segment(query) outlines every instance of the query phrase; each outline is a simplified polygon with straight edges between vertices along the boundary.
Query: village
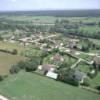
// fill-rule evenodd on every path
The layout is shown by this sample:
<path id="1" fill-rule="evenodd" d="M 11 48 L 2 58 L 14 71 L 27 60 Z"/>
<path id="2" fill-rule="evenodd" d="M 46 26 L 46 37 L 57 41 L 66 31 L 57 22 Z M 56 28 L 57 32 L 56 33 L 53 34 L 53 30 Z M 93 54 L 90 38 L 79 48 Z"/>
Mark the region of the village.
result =
<path id="1" fill-rule="evenodd" d="M 66 97 L 70 100 L 84 100 L 84 99 L 89 100 L 99 100 L 100 96 L 100 41 L 99 37 L 100 27 L 100 22 L 99 24 L 100 19 L 96 17 L 64 17 L 58 16 L 60 17 L 54 16 L 35 16 L 31 14 L 34 14 L 29 12 L 21 15 L 16 15 L 14 12 L 14 15 L 2 15 L 0 18 L 0 100 L 51 100 L 51 96 L 53 100 L 67 100 Z"/>
<path id="2" fill-rule="evenodd" d="M 70 79 L 76 81 L 77 81 L 78 84 L 84 84 L 84 81 L 92 76 L 92 77 L 96 75 L 97 71 L 97 69 L 99 70 L 100 68 L 95 68 L 94 64 L 99 65 L 100 63 L 100 58 L 99 54 L 95 53 L 88 53 L 84 52 L 78 47 L 81 40 L 77 37 L 73 38 L 73 37 L 68 38 L 70 39 L 64 39 L 64 41 L 61 40 L 61 35 L 55 34 L 47 36 L 43 36 L 42 31 L 41 33 L 34 35 L 29 36 L 31 37 L 26 37 L 24 36 L 16 41 L 15 36 L 13 36 L 9 39 L 3 41 L 7 41 L 11 43 L 15 43 L 17 41 L 23 46 L 25 47 L 29 45 L 37 47 L 39 49 L 46 54 L 48 54 L 43 58 L 43 62 L 41 66 L 40 64 L 35 72 L 46 76 L 56 80 L 59 78 L 57 77 L 61 78 L 60 74 L 65 74 L 61 72 L 58 71 L 67 70 L 74 70 L 74 73 L 68 73 L 73 75 L 70 75 Z M 82 67 L 87 67 L 87 69 L 90 71 L 82 71 L 79 67 L 79 65 L 82 63 L 84 63 Z M 80 57 L 80 55 L 86 55 L 91 57 L 92 58 L 87 60 L 85 59 Z M 84 64 L 88 65 L 88 68 L 87 66 L 84 66 Z M 63 81 L 65 80 L 59 79 Z"/>

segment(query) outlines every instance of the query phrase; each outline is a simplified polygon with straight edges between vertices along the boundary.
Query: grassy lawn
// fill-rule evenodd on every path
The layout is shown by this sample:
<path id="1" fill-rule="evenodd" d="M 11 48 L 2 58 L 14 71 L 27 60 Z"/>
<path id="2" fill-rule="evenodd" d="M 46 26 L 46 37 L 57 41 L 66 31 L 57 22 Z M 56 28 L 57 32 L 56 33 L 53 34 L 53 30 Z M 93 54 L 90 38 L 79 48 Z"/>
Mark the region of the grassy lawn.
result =
<path id="1" fill-rule="evenodd" d="M 37 75 L 33 73 L 27 73 L 23 71 L 18 74 L 11 76 L 10 76 L 6 79 L 4 81 L 0 82 L 0 94 L 1 94 L 7 97 L 11 100 L 52 100 L 50 99 L 55 100 L 95 100 L 93 99 L 98 100 L 100 99 L 100 95 L 95 94 L 87 91 L 85 90 L 79 89 L 81 88 L 71 86 L 66 84 L 60 83 L 62 82 L 55 81 L 51 79 L 49 79 L 45 77 Z"/>
<path id="2" fill-rule="evenodd" d="M 9 70 L 12 64 L 14 64 L 21 60 L 24 60 L 25 58 L 20 56 L 12 55 L 5 53 L 0 52 L 0 76 L 1 74 L 4 75 L 9 73 Z"/>
<path id="3" fill-rule="evenodd" d="M 81 54 L 77 56 L 79 57 L 86 60 L 91 61 L 93 58 L 93 56 L 90 56 L 86 54 Z"/>
<path id="4" fill-rule="evenodd" d="M 54 54 L 49 54 L 48 56 L 44 58 L 44 62 L 42 63 L 45 63 L 46 65 L 46 63 L 55 65 L 59 66 L 59 64 L 63 63 L 63 61 L 57 61 L 59 62 L 52 60 L 52 56 L 53 58 L 56 53 L 52 53 Z M 73 58 L 68 56 L 69 55 L 64 55 L 63 57 L 62 55 L 60 56 L 64 59 L 64 63 L 65 62 L 67 62 L 69 66 L 70 66 L 76 62 L 77 60 Z"/>
<path id="5" fill-rule="evenodd" d="M 90 69 L 89 69 L 91 66 L 84 63 L 80 63 L 77 68 L 79 70 L 86 73 L 90 72 Z"/>
<path id="6" fill-rule="evenodd" d="M 92 88 L 93 87 L 100 86 L 100 71 L 95 78 L 90 81 L 91 83 Z"/>

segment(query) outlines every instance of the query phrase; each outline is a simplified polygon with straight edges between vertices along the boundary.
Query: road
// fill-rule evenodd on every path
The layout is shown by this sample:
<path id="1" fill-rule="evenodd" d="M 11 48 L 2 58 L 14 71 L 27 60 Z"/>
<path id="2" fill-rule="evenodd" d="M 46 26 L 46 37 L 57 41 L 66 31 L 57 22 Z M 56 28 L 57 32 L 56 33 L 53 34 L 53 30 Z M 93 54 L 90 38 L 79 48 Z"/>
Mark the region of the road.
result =
<path id="1" fill-rule="evenodd" d="M 57 37 L 59 35 L 49 35 L 51 36 L 43 37 L 42 37 L 38 39 L 32 41 L 30 42 L 35 42 L 35 43 L 42 39 L 46 39 L 54 37 Z"/>
<path id="2" fill-rule="evenodd" d="M 92 65 L 93 63 L 93 61 L 90 61 L 90 62 L 84 59 L 71 54 L 66 51 L 67 48 L 63 47 L 60 47 L 60 51 L 62 51 L 69 55 L 70 56 L 78 60 L 77 62 L 70 67 L 72 69 L 76 67 L 80 62 L 84 62 L 89 65 Z M 78 51 L 77 50 L 78 53 L 90 54 L 92 53 L 86 53 Z"/>

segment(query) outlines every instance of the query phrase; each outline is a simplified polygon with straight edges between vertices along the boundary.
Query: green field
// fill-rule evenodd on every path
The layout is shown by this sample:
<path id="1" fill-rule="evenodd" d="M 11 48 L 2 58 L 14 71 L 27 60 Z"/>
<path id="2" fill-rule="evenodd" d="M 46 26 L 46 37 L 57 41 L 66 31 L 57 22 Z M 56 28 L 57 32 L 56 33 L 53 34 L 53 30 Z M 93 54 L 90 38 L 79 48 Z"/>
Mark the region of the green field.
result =
<path id="1" fill-rule="evenodd" d="M 8 42 L 0 41 L 0 49 L 12 51 L 12 50 L 17 49 L 18 51 L 18 53 L 20 53 L 25 50 L 24 46 L 23 46 L 18 43 L 12 43 Z"/>
<path id="2" fill-rule="evenodd" d="M 23 15 L 21 16 L 17 15 L 19 16 L 6 16 L 7 21 L 8 20 L 17 21 L 23 21 L 27 22 L 40 23 L 44 23 L 42 24 L 46 23 L 50 24 L 48 23 L 53 24 L 57 18 L 52 16 L 27 16 Z"/>
<path id="3" fill-rule="evenodd" d="M 90 81 L 91 83 L 91 87 L 93 87 L 100 86 L 100 71 L 95 78 Z"/>
<path id="4" fill-rule="evenodd" d="M 16 64 L 18 61 L 23 60 L 26 58 L 24 57 L 18 56 L 5 53 L 0 52 L 0 76 L 1 74 L 4 75 L 9 73 L 9 69 L 11 68 L 11 65 Z"/>
<path id="5" fill-rule="evenodd" d="M 96 34 L 96 31 L 100 31 L 100 27 L 98 26 L 83 26 L 78 29 L 81 30 L 82 30 L 88 33 L 89 34 Z"/>
<path id="6" fill-rule="evenodd" d="M 68 85 L 57 81 L 55 81 L 51 79 L 49 79 L 45 77 L 37 75 L 33 73 L 27 73 L 23 71 L 18 74 L 10 76 L 6 79 L 4 81 L 0 82 L 0 94 L 1 94 L 7 97 L 11 100 L 52 100 L 50 99 L 55 100 L 98 100 L 100 99 L 100 95 L 95 94 L 79 88 Z"/>

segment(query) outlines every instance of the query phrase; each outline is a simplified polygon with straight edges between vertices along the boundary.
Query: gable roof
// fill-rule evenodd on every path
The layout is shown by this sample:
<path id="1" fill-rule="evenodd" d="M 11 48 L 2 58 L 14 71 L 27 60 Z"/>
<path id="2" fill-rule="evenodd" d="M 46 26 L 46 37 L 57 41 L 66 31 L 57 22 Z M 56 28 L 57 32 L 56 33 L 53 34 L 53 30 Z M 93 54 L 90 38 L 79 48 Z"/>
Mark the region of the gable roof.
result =
<path id="1" fill-rule="evenodd" d="M 42 66 L 42 70 L 47 71 L 49 71 L 53 66 L 54 65 L 47 64 L 43 64 Z"/>
<path id="2" fill-rule="evenodd" d="M 96 64 L 100 64 L 100 56 L 95 56 L 93 59 L 93 60 Z"/>
<path id="3" fill-rule="evenodd" d="M 61 61 L 62 60 L 62 56 L 61 55 L 57 53 L 57 54 L 54 55 L 53 58 L 54 61 Z"/>

